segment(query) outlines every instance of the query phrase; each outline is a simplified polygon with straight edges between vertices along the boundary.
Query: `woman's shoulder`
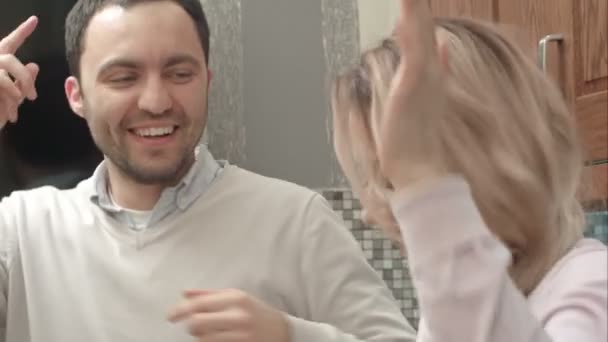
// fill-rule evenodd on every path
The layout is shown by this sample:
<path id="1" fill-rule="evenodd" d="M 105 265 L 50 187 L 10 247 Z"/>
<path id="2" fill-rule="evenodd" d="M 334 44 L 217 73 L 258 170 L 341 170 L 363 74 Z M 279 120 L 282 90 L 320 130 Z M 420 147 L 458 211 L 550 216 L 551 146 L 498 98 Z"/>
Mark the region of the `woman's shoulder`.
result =
<path id="1" fill-rule="evenodd" d="M 571 301 L 594 298 L 605 302 L 608 296 L 608 247 L 599 240 L 586 238 L 580 240 L 575 246 L 554 265 L 530 297 L 533 305 L 554 306 L 549 304 L 567 303 Z"/>
<path id="2" fill-rule="evenodd" d="M 577 276 L 584 280 L 589 277 L 594 278 L 600 277 L 604 279 L 608 278 L 608 268 L 606 267 L 608 263 L 608 246 L 596 239 L 584 238 L 579 241 L 563 258 L 559 260 L 553 268 L 556 277 L 564 280 L 572 276 Z"/>

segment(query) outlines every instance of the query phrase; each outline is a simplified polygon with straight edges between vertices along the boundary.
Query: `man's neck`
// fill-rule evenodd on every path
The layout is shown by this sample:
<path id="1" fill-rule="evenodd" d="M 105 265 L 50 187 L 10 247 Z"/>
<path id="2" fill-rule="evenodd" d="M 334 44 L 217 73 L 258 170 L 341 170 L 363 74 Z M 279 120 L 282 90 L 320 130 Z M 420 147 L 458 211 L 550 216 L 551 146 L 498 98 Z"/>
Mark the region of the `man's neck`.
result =
<path id="1" fill-rule="evenodd" d="M 110 162 L 107 162 L 107 180 L 108 192 L 111 191 L 113 199 L 117 205 L 123 208 L 132 210 L 145 211 L 152 210 L 161 197 L 163 190 L 176 184 L 167 184 L 163 183 L 153 184 L 142 184 L 129 177 L 122 172 L 114 165 Z M 180 175 L 177 179 L 181 179 L 184 175 Z"/>
<path id="2" fill-rule="evenodd" d="M 108 167 L 107 191 L 110 192 L 113 199 L 118 206 L 127 209 L 143 211 L 152 210 L 159 200 L 165 186 L 160 184 L 145 185 L 137 183 L 121 174 L 118 170 Z"/>

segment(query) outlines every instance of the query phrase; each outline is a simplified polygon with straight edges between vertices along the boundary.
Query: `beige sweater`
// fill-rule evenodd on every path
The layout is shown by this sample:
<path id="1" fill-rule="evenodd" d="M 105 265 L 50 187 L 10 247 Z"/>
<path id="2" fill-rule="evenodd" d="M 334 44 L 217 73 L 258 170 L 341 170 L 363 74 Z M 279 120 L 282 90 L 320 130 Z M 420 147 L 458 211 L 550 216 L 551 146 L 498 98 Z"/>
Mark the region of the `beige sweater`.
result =
<path id="1" fill-rule="evenodd" d="M 197 202 L 185 212 L 172 215 L 150 229 L 138 232 L 128 229 L 108 216 L 89 200 L 94 190 L 91 180 L 84 181 L 75 190 L 59 191 L 48 187 L 26 192 L 16 192 L 0 204 L 0 342 L 80 342 L 84 341 L 111 342 L 128 341 L 193 342 L 184 328 L 166 321 L 167 313 L 178 301 L 183 290 L 190 288 L 235 288 L 244 290 L 271 305 L 290 314 L 292 342 L 414 341 L 414 332 L 404 319 L 385 284 L 367 263 L 358 245 L 336 215 L 319 195 L 288 183 L 256 175 L 230 165 Z"/>

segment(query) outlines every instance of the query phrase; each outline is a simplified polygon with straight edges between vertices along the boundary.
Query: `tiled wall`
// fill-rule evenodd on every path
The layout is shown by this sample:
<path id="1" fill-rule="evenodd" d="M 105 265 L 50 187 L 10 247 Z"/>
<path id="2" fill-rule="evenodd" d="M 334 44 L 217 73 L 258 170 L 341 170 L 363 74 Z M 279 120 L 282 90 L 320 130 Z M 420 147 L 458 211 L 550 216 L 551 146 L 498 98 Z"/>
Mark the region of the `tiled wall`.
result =
<path id="1" fill-rule="evenodd" d="M 409 274 L 408 268 L 399 251 L 390 241 L 385 238 L 381 232 L 364 225 L 360 219 L 361 209 L 359 201 L 354 198 L 350 190 L 324 190 L 320 191 L 333 207 L 343 218 L 347 226 L 352 232 L 355 238 L 359 241 L 368 260 L 390 287 L 404 314 L 413 326 L 417 326 L 419 318 L 418 305 Z M 587 236 L 594 237 L 608 244 L 608 212 L 588 213 L 588 225 Z"/>
<path id="2" fill-rule="evenodd" d="M 586 236 L 596 238 L 608 244 L 608 212 L 604 211 L 605 212 L 596 212 L 587 214 L 587 227 Z"/>
<path id="3" fill-rule="evenodd" d="M 383 236 L 382 232 L 367 226 L 360 220 L 361 208 L 359 201 L 353 197 L 352 192 L 347 190 L 323 190 L 322 193 L 332 206 L 334 210 L 342 216 L 346 225 L 351 231 L 356 239 L 361 245 L 368 260 L 387 283 L 403 312 L 412 325 L 416 326 L 419 319 L 418 304 L 410 278 L 408 269 L 406 264 L 398 249 L 387 239 Z"/>

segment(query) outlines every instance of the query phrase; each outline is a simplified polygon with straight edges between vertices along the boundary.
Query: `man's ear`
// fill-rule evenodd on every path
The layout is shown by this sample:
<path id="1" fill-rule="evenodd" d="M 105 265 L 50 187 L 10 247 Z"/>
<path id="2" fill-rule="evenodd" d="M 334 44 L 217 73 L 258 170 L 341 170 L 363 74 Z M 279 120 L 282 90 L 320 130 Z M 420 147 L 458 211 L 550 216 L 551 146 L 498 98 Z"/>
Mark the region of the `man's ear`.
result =
<path id="1" fill-rule="evenodd" d="M 73 76 L 71 76 L 66 79 L 64 87 L 68 102 L 72 110 L 79 116 L 84 118 L 84 107 L 83 96 L 80 84 L 77 78 Z"/>

